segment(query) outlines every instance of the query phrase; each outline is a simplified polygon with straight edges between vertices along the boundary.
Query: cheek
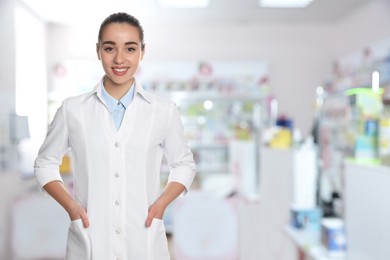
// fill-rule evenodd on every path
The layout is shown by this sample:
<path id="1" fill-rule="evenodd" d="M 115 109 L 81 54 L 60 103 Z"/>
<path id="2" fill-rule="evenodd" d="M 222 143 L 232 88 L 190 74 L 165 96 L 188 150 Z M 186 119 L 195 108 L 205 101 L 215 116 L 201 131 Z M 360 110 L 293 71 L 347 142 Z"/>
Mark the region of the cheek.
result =
<path id="1" fill-rule="evenodd" d="M 134 55 L 132 58 L 132 59 L 134 63 L 138 63 L 143 59 L 143 55 L 137 54 L 139 55 Z"/>
<path id="2" fill-rule="evenodd" d="M 100 52 L 100 58 L 103 64 L 104 63 L 108 63 L 111 59 L 110 55 L 104 52 Z"/>
<path id="3" fill-rule="evenodd" d="M 101 62 L 104 68 L 105 67 L 110 67 L 111 65 L 110 59 L 106 58 L 108 57 L 102 56 L 101 57 Z"/>

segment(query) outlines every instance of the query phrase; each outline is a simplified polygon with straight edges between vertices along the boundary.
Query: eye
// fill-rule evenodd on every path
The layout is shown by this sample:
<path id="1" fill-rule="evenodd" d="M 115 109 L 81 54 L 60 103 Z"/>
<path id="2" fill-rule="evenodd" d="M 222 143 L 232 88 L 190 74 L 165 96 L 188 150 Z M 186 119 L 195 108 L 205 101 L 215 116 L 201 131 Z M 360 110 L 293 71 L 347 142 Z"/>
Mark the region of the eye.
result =
<path id="1" fill-rule="evenodd" d="M 127 48 L 127 51 L 130 52 L 134 52 L 135 50 L 135 48 L 131 47 Z"/>
<path id="2" fill-rule="evenodd" d="M 108 52 L 112 52 L 113 50 L 113 48 L 111 47 L 108 47 L 104 48 L 104 51 Z"/>

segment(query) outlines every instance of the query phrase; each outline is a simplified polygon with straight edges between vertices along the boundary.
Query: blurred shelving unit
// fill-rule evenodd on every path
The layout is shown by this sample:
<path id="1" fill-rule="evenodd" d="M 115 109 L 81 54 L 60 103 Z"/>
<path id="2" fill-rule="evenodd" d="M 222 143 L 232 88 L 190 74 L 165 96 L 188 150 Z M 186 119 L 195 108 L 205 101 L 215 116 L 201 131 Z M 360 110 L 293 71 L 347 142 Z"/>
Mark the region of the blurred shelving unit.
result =
<path id="1" fill-rule="evenodd" d="M 262 127 L 269 124 L 269 118 L 267 109 L 267 102 L 265 98 L 259 95 L 255 96 L 229 96 L 219 95 L 215 93 L 196 93 L 172 92 L 163 94 L 170 97 L 176 104 L 181 115 L 186 135 L 189 141 L 189 145 L 194 155 L 194 159 L 197 165 L 197 170 L 198 180 L 202 186 L 202 180 L 212 175 L 218 175 L 222 174 L 233 179 L 239 176 L 243 179 L 242 182 L 247 183 L 246 178 L 254 179 L 250 193 L 254 193 L 257 188 L 259 176 L 259 151 Z M 163 178 L 168 178 L 168 167 L 163 164 Z M 241 187 L 231 187 L 232 190 L 237 188 Z M 249 187 L 244 188 L 245 184 L 242 187 L 243 190 Z"/>
<path id="2" fill-rule="evenodd" d="M 318 200 L 324 210 L 324 215 L 343 217 L 345 177 L 344 169 L 346 159 L 352 159 L 359 163 L 375 165 L 381 164 L 378 145 L 378 134 L 381 115 L 383 108 L 382 100 L 390 91 L 390 40 L 373 44 L 373 45 L 357 53 L 336 61 L 332 80 L 326 83 L 320 99 L 318 108 L 317 129 L 319 149 L 319 171 L 320 171 Z M 377 83 L 373 79 L 375 72 L 378 76 Z"/>
<path id="3" fill-rule="evenodd" d="M 343 220 L 346 226 L 347 250 L 348 259 L 386 259 L 388 252 L 385 235 L 388 228 L 386 218 L 389 210 L 379 203 L 387 192 L 383 189 L 388 181 L 388 167 L 381 164 L 388 164 L 389 160 L 383 160 L 381 149 L 383 145 L 390 147 L 389 143 L 384 143 L 383 138 L 390 139 L 387 122 L 383 124 L 384 109 L 390 99 L 390 39 L 371 45 L 359 52 L 335 61 L 333 80 L 326 83 L 323 92 L 318 96 L 317 125 L 316 130 L 319 149 L 319 182 L 318 203 L 322 207 L 325 217 L 337 217 Z M 299 234 L 290 229 L 286 231 L 293 237 Z"/>

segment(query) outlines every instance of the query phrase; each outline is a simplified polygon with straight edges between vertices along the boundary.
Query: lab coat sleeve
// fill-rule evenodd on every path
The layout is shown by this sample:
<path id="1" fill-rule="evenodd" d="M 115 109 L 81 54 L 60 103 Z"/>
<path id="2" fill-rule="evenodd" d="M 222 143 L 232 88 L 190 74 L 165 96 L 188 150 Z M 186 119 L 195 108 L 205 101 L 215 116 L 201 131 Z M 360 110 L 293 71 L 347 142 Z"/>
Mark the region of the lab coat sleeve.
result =
<path id="1" fill-rule="evenodd" d="M 42 190 L 44 195 L 47 195 L 45 191 L 43 190 L 43 186 L 48 183 L 55 180 L 62 181 L 59 170 L 62 160 L 64 154 L 68 148 L 68 130 L 66 120 L 65 107 L 66 102 L 63 102 L 62 106 L 58 109 L 53 120 L 49 126 L 46 137 L 40 149 L 37 157 L 34 164 L 34 173 L 37 181 L 39 185 Z"/>
<path id="2" fill-rule="evenodd" d="M 164 145 L 165 149 L 166 158 L 170 169 L 170 173 L 168 179 L 168 183 L 173 182 L 177 182 L 183 184 L 188 192 L 193 181 L 195 174 L 196 168 L 192 152 L 190 151 L 188 143 L 184 133 L 184 128 L 181 120 L 180 115 L 174 103 L 172 103 L 170 109 L 169 117 L 166 134 L 165 143 Z"/>

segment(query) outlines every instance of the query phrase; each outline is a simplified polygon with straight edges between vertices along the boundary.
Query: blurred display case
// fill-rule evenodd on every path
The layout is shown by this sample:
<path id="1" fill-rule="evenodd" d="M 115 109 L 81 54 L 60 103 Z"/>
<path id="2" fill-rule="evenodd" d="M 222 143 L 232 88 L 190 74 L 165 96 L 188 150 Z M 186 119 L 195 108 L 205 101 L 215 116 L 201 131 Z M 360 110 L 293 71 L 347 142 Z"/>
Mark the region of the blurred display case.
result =
<path id="1" fill-rule="evenodd" d="M 343 216 L 344 212 L 345 169 L 345 161 L 353 161 L 360 164 L 378 165 L 382 163 L 381 153 L 386 147 L 390 147 L 383 139 L 389 140 L 390 136 L 385 137 L 388 123 L 384 119 L 384 100 L 389 100 L 390 78 L 390 39 L 369 46 L 361 51 L 350 55 L 336 61 L 332 80 L 326 83 L 324 88 L 317 92 L 317 108 L 316 131 L 319 148 L 319 170 L 320 174 L 318 198 L 319 204 L 323 207 L 325 216 Z"/>
<path id="2" fill-rule="evenodd" d="M 370 88 L 355 88 L 335 93 L 327 94 L 323 101 L 318 120 L 318 131 L 320 183 L 320 190 L 319 192 L 320 202 L 324 208 L 324 216 L 338 216 L 342 215 L 342 208 L 338 208 L 334 203 L 342 198 L 345 184 L 344 169 L 345 160 L 352 160 L 359 163 L 366 164 L 380 164 L 379 151 L 378 144 L 379 122 L 382 109 L 382 104 L 381 97 L 383 90 L 374 91 Z"/>
<path id="3" fill-rule="evenodd" d="M 213 172 L 217 173 L 226 172 L 230 172 L 229 165 L 229 149 L 230 145 L 233 140 L 251 141 L 258 141 L 262 125 L 267 124 L 266 110 L 263 99 L 259 96 L 247 97 L 225 97 L 214 95 L 193 95 L 173 93 L 172 98 L 176 103 L 181 114 L 186 134 L 197 164 L 197 171 L 200 173 L 208 173 Z"/>

